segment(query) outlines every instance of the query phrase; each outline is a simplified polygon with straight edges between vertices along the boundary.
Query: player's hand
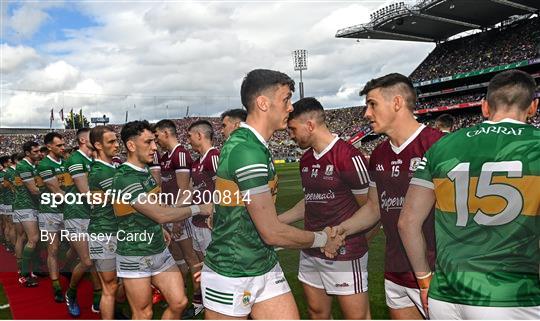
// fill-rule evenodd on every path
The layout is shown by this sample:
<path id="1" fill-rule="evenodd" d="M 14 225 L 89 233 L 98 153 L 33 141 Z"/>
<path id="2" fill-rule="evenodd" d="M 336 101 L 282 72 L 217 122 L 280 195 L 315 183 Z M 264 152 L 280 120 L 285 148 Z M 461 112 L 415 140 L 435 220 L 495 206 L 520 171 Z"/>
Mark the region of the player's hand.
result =
<path id="1" fill-rule="evenodd" d="M 171 241 L 171 236 L 167 230 L 163 228 L 163 230 L 164 240 L 167 246 L 168 247 Z"/>
<path id="2" fill-rule="evenodd" d="M 181 222 L 174 222 L 171 231 L 171 233 L 175 240 L 177 240 L 180 238 L 182 231 L 183 227 L 183 223 Z"/>
<path id="3" fill-rule="evenodd" d="M 331 237 L 334 238 L 340 235 L 344 238 L 345 238 L 345 228 L 340 225 L 338 225 L 331 228 Z"/>
<path id="4" fill-rule="evenodd" d="M 338 233 L 334 233 L 332 228 L 328 227 L 327 227 L 323 230 L 327 235 L 328 239 L 326 244 L 321 250 L 326 256 L 330 258 L 334 258 L 337 254 L 338 249 L 344 244 L 344 239 L 343 235 Z M 336 236 L 331 236 L 334 235 Z"/>
<path id="5" fill-rule="evenodd" d="M 201 270 L 204 262 L 201 262 L 197 264 L 192 267 L 197 270 L 193 275 L 193 281 L 197 283 L 200 283 L 201 281 L 202 272 Z"/>
<path id="6" fill-rule="evenodd" d="M 209 216 L 213 214 L 214 210 L 214 205 L 213 203 L 210 203 L 206 204 L 198 204 L 198 205 L 200 209 L 200 215 Z"/>
<path id="7" fill-rule="evenodd" d="M 424 311 L 426 315 L 426 318 L 429 318 L 428 296 L 429 287 L 433 276 L 431 271 L 427 274 L 421 275 L 416 274 L 418 284 L 420 289 L 420 293 L 421 301 Z"/>
<path id="8" fill-rule="evenodd" d="M 206 218 L 206 223 L 210 230 L 214 229 L 213 228 L 213 214 L 212 214 Z"/>

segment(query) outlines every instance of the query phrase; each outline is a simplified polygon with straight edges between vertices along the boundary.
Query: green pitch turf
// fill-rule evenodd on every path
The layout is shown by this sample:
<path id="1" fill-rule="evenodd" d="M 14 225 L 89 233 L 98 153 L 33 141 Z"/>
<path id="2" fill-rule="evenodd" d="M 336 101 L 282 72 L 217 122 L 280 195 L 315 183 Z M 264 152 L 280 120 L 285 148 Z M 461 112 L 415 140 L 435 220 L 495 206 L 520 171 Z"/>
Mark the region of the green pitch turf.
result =
<path id="1" fill-rule="evenodd" d="M 384 267 L 384 237 L 382 232 L 379 232 L 369 245 L 369 263 L 368 267 L 369 279 L 369 291 L 371 314 L 373 319 L 388 319 L 389 317 L 385 303 L 383 267 Z M 277 205 L 278 214 L 290 208 L 299 201 L 303 197 L 299 173 L 298 163 L 277 164 L 276 167 L 279 179 Z M 299 250 L 282 250 L 278 252 L 280 263 L 285 273 L 287 279 L 292 290 L 302 318 L 307 319 L 307 308 L 303 293 L 302 286 L 297 277 L 299 254 Z M 336 301 L 334 300 L 332 315 L 332 319 L 341 319 L 342 315 Z M 11 319 L 11 314 L 9 309 L 0 310 L 0 319 Z M 160 319 L 163 309 L 157 306 L 154 309 L 153 319 Z M 1 286 L 0 287 L 0 306 L 7 302 Z M 191 297 L 191 282 L 187 281 L 189 297 Z M 128 314 L 129 308 L 126 303 L 123 310 Z M 299 222 L 297 226 L 303 228 L 303 222 Z M 201 315 L 198 319 L 202 319 Z"/>

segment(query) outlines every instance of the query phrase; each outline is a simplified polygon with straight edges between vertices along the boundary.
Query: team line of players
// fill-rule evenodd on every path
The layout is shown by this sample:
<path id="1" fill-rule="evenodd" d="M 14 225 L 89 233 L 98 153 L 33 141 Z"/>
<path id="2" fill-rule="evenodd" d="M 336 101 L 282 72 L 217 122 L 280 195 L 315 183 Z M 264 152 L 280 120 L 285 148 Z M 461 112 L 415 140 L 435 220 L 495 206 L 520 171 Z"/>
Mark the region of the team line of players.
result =
<path id="1" fill-rule="evenodd" d="M 241 96 L 248 118 L 223 116 L 227 139 L 221 151 L 212 147 L 212 126 L 204 121 L 195 122 L 188 130 L 190 143 L 201 157 L 192 163 L 189 153 L 178 144 L 174 123 L 165 119 L 152 126 L 142 120 L 124 125 L 120 136 L 128 152 L 127 161 L 117 168 L 111 164 L 118 149 L 116 135 L 110 128 L 101 126 L 78 138 L 83 152 L 86 141 L 97 152 L 86 176 L 77 172 L 86 163 L 65 162 L 72 180 L 85 176 L 90 191 L 101 194 L 112 188 L 130 194 L 129 204 L 110 204 L 99 211 L 93 208 L 88 218 L 64 219 L 65 228 L 74 232 L 91 232 L 94 220 L 98 222 L 97 231 L 112 233 L 120 228 L 134 232 L 151 232 L 158 236 L 150 244 L 116 241 L 90 243 L 88 248 L 108 297 L 102 296 L 101 312 L 104 318 L 113 313 L 116 276 L 121 278 L 134 318 L 151 318 L 151 284 L 160 289 L 169 305 L 163 317 L 178 317 L 187 304 L 181 274 L 166 244 L 171 237 L 159 224 L 175 222 L 170 228 L 173 244 L 187 239 L 190 229 L 197 259 L 205 262 L 194 292 L 201 291 L 207 318 L 297 319 L 300 315 L 277 258 L 274 247 L 301 248 L 298 278 L 302 282 L 310 318 L 330 319 L 332 298 L 336 296 L 345 318 L 370 319 L 367 277 L 368 243 L 381 224 L 386 237 L 385 266 L 385 296 L 392 319 L 451 318 L 540 318 L 540 290 L 538 286 L 538 221 L 540 198 L 534 188 L 540 173 L 539 149 L 538 129 L 526 124 L 527 117 L 535 113 L 538 103 L 534 98 L 535 81 L 523 72 L 512 71 L 499 74 L 491 81 L 482 111 L 490 121 L 447 135 L 418 123 L 413 116 L 416 94 L 409 79 L 397 73 L 368 81 L 362 93 L 366 98 L 366 117 L 376 133 L 383 133 L 390 137 L 374 150 L 368 163 L 360 152 L 330 132 L 325 123 L 323 107 L 315 98 L 305 98 L 291 105 L 294 82 L 284 73 L 259 69 L 249 72 L 242 84 Z M 274 204 L 277 193 L 277 176 L 267 142 L 274 131 L 287 129 L 299 147 L 306 150 L 300 161 L 300 173 L 305 199 L 278 216 Z M 207 204 L 182 206 L 185 200 L 160 206 L 140 202 L 149 195 L 191 188 L 195 190 L 226 191 L 250 195 L 250 201 L 215 202 L 214 208 Z M 56 168 L 39 168 L 37 172 L 52 192 L 46 170 L 56 172 Z M 68 189 L 70 181 L 60 170 L 56 178 Z M 158 161 L 155 141 L 167 151 Z M 288 225 L 303 219 L 305 230 Z M 32 148 L 25 147 L 27 163 L 31 164 Z M 20 172 L 17 163 L 17 172 L 28 181 L 37 176 Z M 205 218 L 213 212 L 211 233 Z M 56 143 L 45 139 L 48 146 L 62 145 L 61 137 Z M 106 291 L 107 281 L 115 285 Z M 188 265 L 196 271 L 196 263 Z"/>

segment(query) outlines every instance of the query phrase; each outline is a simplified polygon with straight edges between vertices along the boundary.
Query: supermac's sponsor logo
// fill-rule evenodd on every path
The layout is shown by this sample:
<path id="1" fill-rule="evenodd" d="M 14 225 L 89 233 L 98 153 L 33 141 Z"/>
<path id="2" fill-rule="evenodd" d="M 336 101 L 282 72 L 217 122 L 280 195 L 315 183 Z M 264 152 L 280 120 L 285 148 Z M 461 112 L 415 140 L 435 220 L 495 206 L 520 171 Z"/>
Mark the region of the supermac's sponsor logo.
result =
<path id="1" fill-rule="evenodd" d="M 328 190 L 328 192 L 326 193 L 306 193 L 305 196 L 305 201 L 318 202 L 331 200 L 335 199 L 335 194 L 332 190 Z"/>
<path id="2" fill-rule="evenodd" d="M 405 198 L 404 196 L 398 197 L 387 197 L 387 193 L 384 190 L 381 194 L 380 198 L 381 208 L 384 210 L 388 211 L 392 209 L 401 209 L 404 203 Z"/>

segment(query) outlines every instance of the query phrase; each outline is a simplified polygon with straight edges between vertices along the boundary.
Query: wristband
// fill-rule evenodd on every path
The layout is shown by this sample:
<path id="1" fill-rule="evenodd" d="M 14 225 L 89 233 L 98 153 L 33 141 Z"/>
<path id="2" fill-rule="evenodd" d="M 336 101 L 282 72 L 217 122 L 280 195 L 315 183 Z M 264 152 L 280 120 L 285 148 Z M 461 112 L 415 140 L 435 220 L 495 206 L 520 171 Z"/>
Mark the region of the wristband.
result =
<path id="1" fill-rule="evenodd" d="M 420 289 L 423 290 L 428 289 L 430 285 L 431 280 L 433 275 L 432 272 L 430 272 L 426 274 L 426 275 L 418 277 L 417 275 L 416 279 Z"/>
<path id="2" fill-rule="evenodd" d="M 326 233 L 321 231 L 322 232 L 313 232 L 314 234 L 314 240 L 312 245 L 311 248 L 320 248 L 325 246 L 327 242 L 328 237 Z"/>
<path id="3" fill-rule="evenodd" d="M 191 212 L 191 216 L 193 216 L 199 214 L 201 211 L 199 206 L 197 205 L 191 205 L 190 208 Z"/>

